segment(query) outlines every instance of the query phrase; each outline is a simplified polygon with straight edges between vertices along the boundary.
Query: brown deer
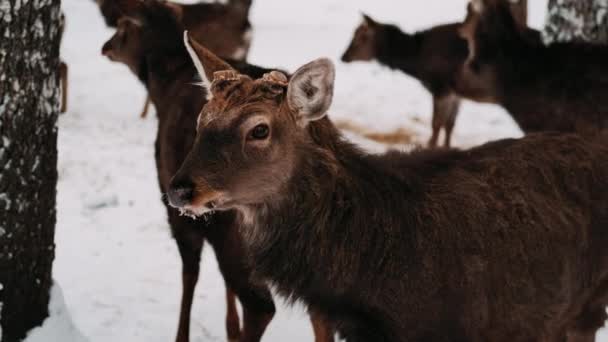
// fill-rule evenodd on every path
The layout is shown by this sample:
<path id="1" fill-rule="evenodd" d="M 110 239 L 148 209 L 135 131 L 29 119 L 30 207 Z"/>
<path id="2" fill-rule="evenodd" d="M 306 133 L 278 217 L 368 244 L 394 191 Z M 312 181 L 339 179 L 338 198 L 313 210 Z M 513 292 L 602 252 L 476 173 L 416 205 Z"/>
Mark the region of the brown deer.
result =
<path id="1" fill-rule="evenodd" d="M 348 341 L 571 341 L 592 335 L 605 323 L 608 291 L 608 146 L 573 135 L 542 134 L 490 143 L 468 151 L 436 150 L 409 153 L 391 152 L 381 155 L 368 154 L 345 140 L 325 115 L 333 98 L 334 64 L 323 58 L 302 66 L 290 79 L 276 70 L 257 79 L 244 75 L 189 38 L 185 37 L 202 78 L 211 88 L 211 99 L 201 108 L 194 147 L 172 180 L 169 191 L 170 203 L 186 214 L 197 216 L 236 210 L 244 240 L 252 256 L 256 274 L 269 280 L 288 300 L 300 300 L 319 309 Z"/>
<path id="2" fill-rule="evenodd" d="M 249 51 L 252 37 L 252 29 L 249 19 L 249 12 L 253 0 L 231 0 L 224 4 L 217 2 L 209 3 L 182 4 L 162 0 L 165 5 L 172 10 L 183 26 L 187 29 L 203 44 L 220 56 L 237 61 L 245 61 Z M 107 25 L 111 27 L 117 27 L 119 20 L 123 15 L 120 5 L 121 0 L 95 0 Z M 145 118 L 149 108 L 150 101 L 149 96 L 139 117 Z"/>
<path id="3" fill-rule="evenodd" d="M 378 22 L 364 14 L 363 21 L 356 29 L 350 44 L 342 57 L 342 61 L 347 62 L 376 60 L 380 63 L 393 69 L 397 69 L 419 80 L 424 87 L 430 92 L 433 98 L 432 135 L 429 141 L 429 147 L 437 147 L 440 132 L 443 128 L 445 132 L 444 147 L 450 147 L 452 134 L 462 97 L 474 100 L 484 100 L 485 93 L 484 88 L 465 87 L 464 79 L 460 81 L 458 87 L 456 81 L 462 66 L 468 55 L 467 43 L 459 34 L 460 23 L 447 24 L 411 34 L 401 31 L 397 26 Z M 540 32 L 530 29 L 526 29 L 527 40 L 540 45 Z M 511 10 L 519 15 L 521 21 L 525 23 L 526 17 L 521 5 L 511 5 Z"/>
<path id="4" fill-rule="evenodd" d="M 116 34 L 103 46 L 102 53 L 112 60 L 126 64 L 146 87 L 157 110 L 159 122 L 156 144 L 156 161 L 161 191 L 165 193 L 168 189 L 170 176 L 175 173 L 183 161 L 195 138 L 195 124 L 199 109 L 206 101 L 204 91 L 192 85 L 196 70 L 182 42 L 183 27 L 178 21 L 172 10 L 160 1 L 141 2 L 124 0 L 121 4 L 123 12 L 129 14 L 119 20 Z M 178 211 L 167 206 L 169 222 L 181 256 L 183 265 L 183 289 L 178 331 L 176 341 L 184 342 L 189 340 L 189 328 L 191 305 L 199 271 L 200 254 L 205 240 L 214 248 L 220 268 L 226 282 L 228 307 L 226 319 L 226 325 L 229 341 L 258 341 L 275 312 L 275 308 L 267 286 L 256 281 L 252 276 L 252 267 L 245 253 L 233 214 L 228 212 L 210 216 L 205 220 L 194 220 L 180 215 Z M 315 315 L 312 320 L 317 342 L 333 341 L 332 330 Z M 259 77 L 270 70 L 233 60 L 232 65 L 239 70 L 255 77 Z M 244 315 L 244 332 L 240 333 L 240 322 L 235 303 L 235 292 L 242 304 Z"/>
<path id="5" fill-rule="evenodd" d="M 494 1 L 474 1 L 469 4 L 467 17 L 461 29 L 462 36 L 467 39 L 470 52 L 462 70 L 460 80 L 466 80 L 465 87 L 484 88 L 488 101 L 500 104 L 507 110 L 525 133 L 544 131 L 576 132 L 587 136 L 594 135 L 608 128 L 608 99 L 605 95 L 608 91 L 608 47 L 581 43 L 557 43 L 547 46 L 540 44 L 533 44 L 526 38 L 522 27 L 514 20 L 505 3 Z"/>

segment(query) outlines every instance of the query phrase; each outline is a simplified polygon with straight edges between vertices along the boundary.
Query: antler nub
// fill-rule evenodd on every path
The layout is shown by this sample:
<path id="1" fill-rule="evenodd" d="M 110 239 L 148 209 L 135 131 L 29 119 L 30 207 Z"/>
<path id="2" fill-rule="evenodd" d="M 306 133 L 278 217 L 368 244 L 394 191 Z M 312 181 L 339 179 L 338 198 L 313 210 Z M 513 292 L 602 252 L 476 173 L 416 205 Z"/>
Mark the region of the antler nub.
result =
<path id="1" fill-rule="evenodd" d="M 263 80 L 274 85 L 277 85 L 286 87 L 288 84 L 288 79 L 286 75 L 281 72 L 277 71 L 272 71 L 269 73 L 267 73 L 263 75 Z"/>

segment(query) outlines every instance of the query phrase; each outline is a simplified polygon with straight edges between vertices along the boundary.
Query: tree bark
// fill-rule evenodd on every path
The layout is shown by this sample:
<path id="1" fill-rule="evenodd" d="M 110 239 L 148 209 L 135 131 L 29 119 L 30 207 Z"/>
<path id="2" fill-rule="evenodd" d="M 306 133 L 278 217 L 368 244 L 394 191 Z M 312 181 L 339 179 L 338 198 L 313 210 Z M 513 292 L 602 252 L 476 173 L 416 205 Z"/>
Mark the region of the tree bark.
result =
<path id="1" fill-rule="evenodd" d="M 574 41 L 604 44 L 608 43 L 608 2 L 604 0 L 549 0 L 549 5 L 547 19 L 543 34 L 543 39 L 547 44 L 555 42 L 570 42 Z"/>
<path id="2" fill-rule="evenodd" d="M 49 290 L 51 285 L 51 269 L 54 256 L 54 233 L 56 217 L 57 147 L 57 118 L 59 107 L 59 81 L 58 76 L 60 29 L 60 0 L 0 0 L 0 100 L 0 342 L 19 342 L 31 328 L 41 324 L 48 315 Z"/>

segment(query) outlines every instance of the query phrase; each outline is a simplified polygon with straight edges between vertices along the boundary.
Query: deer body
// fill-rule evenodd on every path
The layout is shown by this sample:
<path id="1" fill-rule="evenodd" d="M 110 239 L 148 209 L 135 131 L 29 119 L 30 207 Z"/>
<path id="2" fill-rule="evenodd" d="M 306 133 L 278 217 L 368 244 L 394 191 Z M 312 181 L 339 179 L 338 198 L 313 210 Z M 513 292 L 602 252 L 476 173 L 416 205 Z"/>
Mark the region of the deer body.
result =
<path id="1" fill-rule="evenodd" d="M 604 96 L 608 90 L 608 69 L 606 62 L 608 55 L 608 48 L 604 46 L 578 43 L 558 43 L 547 46 L 531 43 L 517 25 L 504 4 L 498 3 L 487 3 L 477 9 L 482 9 L 481 13 L 477 12 L 473 6 L 469 6 L 469 12 L 462 29 L 463 36 L 468 39 L 471 53 L 465 64 L 462 72 L 474 83 L 482 83 L 495 101 L 507 110 L 525 133 L 544 131 L 576 132 L 585 136 L 593 136 L 608 129 L 608 99 Z"/>
<path id="2" fill-rule="evenodd" d="M 608 149 L 603 144 L 564 134 L 533 135 L 520 140 L 504 140 L 466 151 L 391 152 L 383 155 L 369 155 L 344 140 L 325 115 L 332 101 L 334 72 L 332 62 L 323 58 L 302 66 L 289 80 L 274 71 L 257 80 L 241 74 L 196 43 L 191 37 L 185 37 L 200 74 L 211 90 L 211 97 L 200 113 L 196 143 L 170 184 L 169 202 L 188 214 L 201 215 L 213 211 L 236 210 L 244 239 L 252 256 L 256 273 L 274 284 L 280 294 L 293 301 L 300 300 L 320 311 L 348 341 L 569 341 L 593 335 L 606 319 L 605 307 L 608 303 L 608 178 Z"/>
<path id="3" fill-rule="evenodd" d="M 438 26 L 422 31 L 411 34 L 402 31 L 396 26 L 377 22 L 365 14 L 364 21 L 357 29 L 350 45 L 341 59 L 346 62 L 375 59 L 380 63 L 393 69 L 397 69 L 419 80 L 424 87 L 430 92 L 433 98 L 432 135 L 429 141 L 429 147 L 437 147 L 440 131 L 445 130 L 444 146 L 449 147 L 451 143 L 451 138 L 462 97 L 479 102 L 496 103 L 496 101 L 486 89 L 486 84 L 480 78 L 475 78 L 476 83 L 469 82 L 468 74 L 461 72 L 462 66 L 469 54 L 467 43 L 460 35 L 459 31 L 461 24 L 457 23 Z M 530 44 L 540 44 L 540 35 L 536 30 L 526 29 L 524 33 Z"/>

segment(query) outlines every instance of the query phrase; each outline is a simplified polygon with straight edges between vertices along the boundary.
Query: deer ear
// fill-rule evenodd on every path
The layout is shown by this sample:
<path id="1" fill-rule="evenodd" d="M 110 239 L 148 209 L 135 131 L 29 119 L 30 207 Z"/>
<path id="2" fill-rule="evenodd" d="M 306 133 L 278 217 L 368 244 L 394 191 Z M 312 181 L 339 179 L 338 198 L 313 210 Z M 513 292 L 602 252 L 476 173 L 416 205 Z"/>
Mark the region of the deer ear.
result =
<path id="1" fill-rule="evenodd" d="M 202 80 L 204 86 L 206 87 L 208 96 L 212 96 L 210 91 L 214 73 L 218 71 L 233 70 L 231 66 L 222 60 L 195 40 L 189 35 L 188 31 L 184 31 L 184 41 L 185 45 Z"/>
<path id="2" fill-rule="evenodd" d="M 333 96 L 335 73 L 335 69 L 333 64 L 328 58 L 321 58 L 307 64 L 298 69 L 292 77 L 288 85 L 287 94 L 287 99 L 290 109 L 296 113 L 299 122 L 305 125 L 309 122 L 320 119 L 325 116 L 331 104 Z"/>
<path id="3" fill-rule="evenodd" d="M 471 8 L 474 12 L 479 14 L 483 13 L 483 12 L 485 8 L 485 4 L 483 0 L 471 0 L 470 3 L 470 10 Z"/>
<path id="4" fill-rule="evenodd" d="M 364 21 L 364 23 L 371 27 L 376 26 L 377 24 L 377 22 L 368 15 L 364 13 L 361 13 L 363 17 Z"/>

